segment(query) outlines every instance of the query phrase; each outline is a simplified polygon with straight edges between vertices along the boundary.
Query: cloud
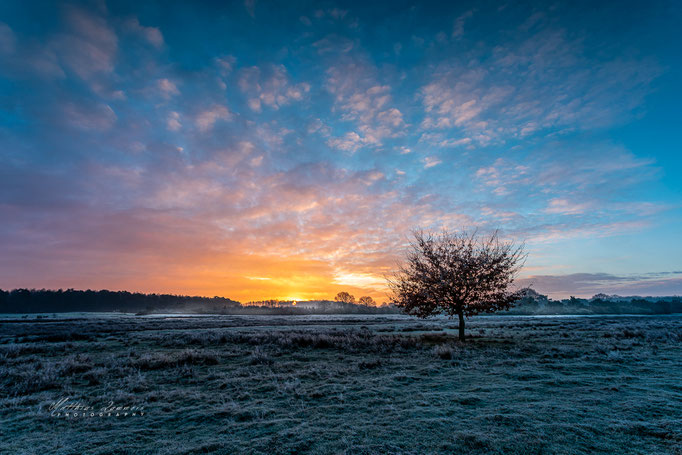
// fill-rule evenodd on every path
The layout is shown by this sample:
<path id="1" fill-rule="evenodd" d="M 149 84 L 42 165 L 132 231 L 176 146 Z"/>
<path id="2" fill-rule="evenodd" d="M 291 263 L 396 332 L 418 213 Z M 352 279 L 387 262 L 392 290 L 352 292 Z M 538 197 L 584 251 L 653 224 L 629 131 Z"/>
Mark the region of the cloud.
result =
<path id="1" fill-rule="evenodd" d="M 9 54 L 13 53 L 16 47 L 16 38 L 11 28 L 6 24 L 0 21 L 0 54 Z"/>
<path id="2" fill-rule="evenodd" d="M 157 85 L 162 94 L 163 97 L 167 99 L 171 98 L 173 96 L 181 94 L 175 83 L 166 78 L 161 79 L 157 80 Z"/>
<path id="3" fill-rule="evenodd" d="M 256 0 L 244 0 L 244 6 L 246 9 L 249 15 L 253 18 L 255 18 L 255 12 Z"/>
<path id="4" fill-rule="evenodd" d="M 60 65 L 59 59 L 53 45 L 34 42 L 18 41 L 16 34 L 7 24 L 0 22 L 0 55 L 2 72 L 8 75 L 17 76 L 38 75 L 46 79 L 61 78 L 65 76 L 64 72 Z"/>
<path id="5" fill-rule="evenodd" d="M 216 105 L 211 108 L 200 113 L 196 118 L 195 123 L 200 132 L 206 132 L 212 129 L 217 120 L 222 120 L 228 121 L 232 119 L 232 115 L 228 109 L 224 106 Z"/>
<path id="6" fill-rule="evenodd" d="M 492 187 L 497 194 L 507 194 L 507 187 L 514 186 L 525 186 L 531 183 L 531 177 L 529 174 L 529 166 L 511 163 L 503 158 L 497 158 L 492 166 L 479 168 L 474 175 L 487 186 Z"/>
<path id="7" fill-rule="evenodd" d="M 591 205 L 587 203 L 573 203 L 565 199 L 555 198 L 549 201 L 549 205 L 545 210 L 546 213 L 554 214 L 569 215 L 581 214 L 585 212 Z"/>
<path id="8" fill-rule="evenodd" d="M 55 50 L 48 47 L 35 47 L 31 46 L 23 50 L 24 61 L 19 63 L 31 72 L 47 79 L 62 79 L 66 77 L 64 70 L 60 64 L 59 58 Z"/>
<path id="9" fill-rule="evenodd" d="M 216 65 L 219 69 L 221 76 L 225 77 L 230 74 L 233 70 L 236 62 L 236 57 L 229 55 L 224 56 L 216 57 L 214 60 Z"/>
<path id="10" fill-rule="evenodd" d="M 159 28 L 157 27 L 142 26 L 137 17 L 132 17 L 125 22 L 124 27 L 129 31 L 142 37 L 156 48 L 161 48 L 164 44 L 164 38 Z"/>
<path id="11" fill-rule="evenodd" d="M 180 114 L 174 111 L 169 113 L 166 124 L 169 131 L 177 131 L 181 129 L 182 128 L 182 124 L 180 122 Z"/>
<path id="12" fill-rule="evenodd" d="M 466 138 L 457 139 L 451 138 L 453 139 L 444 139 L 437 144 L 443 148 L 458 147 L 471 144 L 472 140 L 471 138 L 465 137 Z"/>
<path id="13" fill-rule="evenodd" d="M 485 59 L 476 54 L 460 56 L 455 55 L 434 65 L 430 82 L 421 87 L 420 92 L 425 114 L 421 124 L 423 130 L 448 130 L 463 131 L 475 142 L 482 146 L 550 132 L 564 132 L 602 128 L 621 123 L 630 117 L 651 90 L 650 83 L 662 73 L 658 64 L 645 58 L 640 60 L 617 58 L 595 61 L 584 50 L 580 40 L 573 38 L 564 30 L 543 25 L 533 33 L 516 31 L 525 37 L 521 39 L 510 39 L 491 48 L 493 59 Z"/>
<path id="14" fill-rule="evenodd" d="M 474 173 L 477 181 L 486 187 L 514 194 L 520 197 L 541 196 L 546 200 L 545 214 L 574 214 L 583 213 L 589 208 L 598 208 L 597 201 L 629 186 L 654 179 L 658 171 L 654 162 L 649 159 L 636 157 L 630 151 L 608 143 L 593 143 L 587 144 L 578 142 L 569 146 L 560 146 L 553 142 L 530 153 L 523 153 L 523 157 L 515 158 L 513 153 L 508 153 L 506 158 L 497 158 L 491 165 L 479 167 Z M 582 202 L 568 202 L 575 199 Z"/>
<path id="15" fill-rule="evenodd" d="M 333 283 L 344 286 L 351 286 L 359 288 L 385 288 L 385 281 L 384 276 L 364 273 L 356 273 L 345 271 L 337 271 L 334 275 Z"/>
<path id="16" fill-rule="evenodd" d="M 458 17 L 455 21 L 453 26 L 453 30 L 451 36 L 454 38 L 460 38 L 464 33 L 464 26 L 465 22 L 473 16 L 475 10 L 469 10 Z"/>
<path id="17" fill-rule="evenodd" d="M 424 164 L 424 168 L 427 169 L 438 165 L 442 163 L 442 162 L 439 158 L 432 156 L 428 156 L 423 159 Z"/>
<path id="18" fill-rule="evenodd" d="M 329 140 L 327 144 L 338 149 L 355 151 L 364 145 L 379 147 L 385 139 L 398 137 L 404 134 L 405 124 L 402 112 L 398 109 L 390 105 L 392 99 L 389 86 L 378 84 L 374 75 L 375 69 L 367 64 L 357 61 L 351 61 L 342 65 L 334 65 L 327 70 L 326 88 L 334 96 L 335 107 L 343 112 L 342 120 L 355 122 L 358 132 L 347 133 L 343 139 L 338 138 Z"/>
<path id="19" fill-rule="evenodd" d="M 249 96 L 248 105 L 251 110 L 257 112 L 261 112 L 261 106 L 265 105 L 273 109 L 277 110 L 281 107 L 295 101 L 301 101 L 310 90 L 310 84 L 303 82 L 296 84 L 291 84 L 286 69 L 283 65 L 271 65 L 265 71 L 258 67 L 242 68 L 239 82 L 239 86 L 242 92 Z"/>
<path id="20" fill-rule="evenodd" d="M 111 107 L 105 104 L 87 105 L 81 105 L 74 103 L 67 103 L 63 108 L 63 113 L 68 124 L 73 127 L 83 130 L 89 130 L 102 131 L 111 128 L 118 118 Z"/>
<path id="21" fill-rule="evenodd" d="M 329 146 L 336 149 L 353 153 L 357 151 L 366 141 L 355 132 L 347 132 L 343 137 L 339 138 L 331 138 L 326 142 Z"/>
<path id="22" fill-rule="evenodd" d="M 60 57 L 73 72 L 83 79 L 87 80 L 100 73 L 109 73 L 113 71 L 118 48 L 118 38 L 114 30 L 107 22 L 105 17 L 86 10 L 73 7 L 68 7 L 65 12 L 66 22 L 68 26 L 68 32 L 57 36 L 53 45 L 58 51 Z"/>
<path id="23" fill-rule="evenodd" d="M 331 34 L 313 43 L 313 47 L 317 49 L 318 54 L 322 55 L 331 54 L 346 54 L 353 50 L 355 43 L 349 38 L 333 34 Z"/>
<path id="24" fill-rule="evenodd" d="M 586 239 L 605 238 L 617 235 L 630 234 L 642 231 L 650 226 L 650 222 L 643 220 L 631 220 L 610 222 L 599 218 L 595 220 L 582 220 L 577 223 L 564 222 L 554 223 L 537 223 L 520 230 L 517 234 L 523 234 L 523 237 L 536 244 L 550 244 L 554 242 L 572 239 Z"/>
<path id="25" fill-rule="evenodd" d="M 327 125 L 320 119 L 316 118 L 308 124 L 306 130 L 308 134 L 312 134 L 318 132 L 322 135 L 326 137 L 330 135 L 331 128 Z"/>

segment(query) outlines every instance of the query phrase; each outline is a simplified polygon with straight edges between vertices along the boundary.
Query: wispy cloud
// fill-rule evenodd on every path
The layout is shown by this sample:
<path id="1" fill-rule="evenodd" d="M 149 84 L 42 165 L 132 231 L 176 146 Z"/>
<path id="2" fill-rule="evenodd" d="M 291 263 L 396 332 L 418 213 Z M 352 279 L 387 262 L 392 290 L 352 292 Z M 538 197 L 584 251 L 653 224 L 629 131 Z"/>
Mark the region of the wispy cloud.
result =
<path id="1" fill-rule="evenodd" d="M 158 27 L 142 26 L 137 17 L 132 17 L 127 20 L 124 25 L 127 31 L 137 34 L 142 37 L 151 44 L 157 48 L 163 47 L 164 43 L 163 35 Z"/>

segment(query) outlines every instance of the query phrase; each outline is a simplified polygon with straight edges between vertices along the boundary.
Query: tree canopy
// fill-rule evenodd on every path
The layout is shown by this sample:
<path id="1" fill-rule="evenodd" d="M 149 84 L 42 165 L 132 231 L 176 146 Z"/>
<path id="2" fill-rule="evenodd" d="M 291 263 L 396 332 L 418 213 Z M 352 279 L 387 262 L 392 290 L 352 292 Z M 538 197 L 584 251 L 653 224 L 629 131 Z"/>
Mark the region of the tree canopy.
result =
<path id="1" fill-rule="evenodd" d="M 521 292 L 512 290 L 513 282 L 525 259 L 522 245 L 501 241 L 497 231 L 487 236 L 475 233 L 445 231 L 436 235 L 416 230 L 404 262 L 389 280 L 389 286 L 393 294 L 392 301 L 408 314 L 424 318 L 439 314 L 445 314 L 451 317 L 459 316 L 459 338 L 464 341 L 464 318 L 481 313 L 492 312 L 509 308 L 521 297 Z"/>
<path id="2" fill-rule="evenodd" d="M 372 306 L 376 305 L 376 303 L 372 297 L 368 296 L 361 296 L 358 301 L 360 305 Z"/>
<path id="3" fill-rule="evenodd" d="M 334 300 L 338 302 L 349 303 L 355 303 L 355 297 L 347 292 L 345 291 L 341 291 L 343 292 L 339 292 L 335 297 Z"/>

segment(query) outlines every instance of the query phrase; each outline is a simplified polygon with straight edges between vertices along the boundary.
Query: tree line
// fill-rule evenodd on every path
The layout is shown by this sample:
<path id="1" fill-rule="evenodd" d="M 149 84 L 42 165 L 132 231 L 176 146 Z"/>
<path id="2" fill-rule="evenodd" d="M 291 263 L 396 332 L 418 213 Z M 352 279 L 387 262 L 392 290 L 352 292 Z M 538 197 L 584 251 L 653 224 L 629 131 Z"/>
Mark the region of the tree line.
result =
<path id="1" fill-rule="evenodd" d="M 116 312 L 146 314 L 165 312 L 219 314 L 283 315 L 292 314 L 372 314 L 399 313 L 398 308 L 391 306 L 375 306 L 374 300 L 369 297 L 360 298 L 360 304 L 356 304 L 353 297 L 343 299 L 299 302 L 298 306 L 279 300 L 268 300 L 253 302 L 243 305 L 239 302 L 228 298 L 218 297 L 205 297 L 163 294 L 154 294 L 134 293 L 126 291 L 92 290 L 74 290 L 18 289 L 7 291 L 0 289 L 0 313 L 52 313 L 75 312 Z"/>
<path id="2" fill-rule="evenodd" d="M 173 310 L 184 311 L 190 308 L 200 306 L 206 309 L 225 309 L 239 307 L 240 303 L 229 298 L 217 297 L 203 297 L 166 294 L 154 294 L 134 293 L 126 291 L 92 290 L 76 290 L 16 289 L 11 291 L 0 290 L 0 313 L 76 312 L 149 312 L 157 310 Z"/>

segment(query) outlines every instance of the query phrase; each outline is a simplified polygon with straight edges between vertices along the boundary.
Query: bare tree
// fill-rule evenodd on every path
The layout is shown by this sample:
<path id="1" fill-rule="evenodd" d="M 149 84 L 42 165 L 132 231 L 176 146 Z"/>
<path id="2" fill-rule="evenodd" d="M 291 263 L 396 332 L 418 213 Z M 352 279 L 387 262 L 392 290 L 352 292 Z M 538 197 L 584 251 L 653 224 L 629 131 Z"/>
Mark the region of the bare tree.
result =
<path id="1" fill-rule="evenodd" d="M 407 313 L 423 318 L 444 313 L 450 317 L 459 316 L 459 340 L 465 341 L 465 317 L 487 312 L 493 312 L 509 308 L 521 297 L 520 292 L 511 289 L 515 276 L 521 268 L 526 256 L 523 251 L 523 245 L 516 246 L 513 242 L 501 242 L 497 231 L 488 237 L 472 233 L 452 233 L 445 231 L 440 235 L 426 234 L 422 231 L 415 231 L 406 260 L 387 282 L 393 294 L 392 301 Z"/>
<path id="2" fill-rule="evenodd" d="M 336 295 L 334 300 L 338 302 L 346 303 L 350 303 L 351 304 L 355 303 L 355 297 L 347 292 L 343 291 L 341 292 L 340 292 Z"/>
<path id="3" fill-rule="evenodd" d="M 377 304 L 376 303 L 372 297 L 368 296 L 363 296 L 359 298 L 359 304 L 369 306 L 374 306 Z"/>

